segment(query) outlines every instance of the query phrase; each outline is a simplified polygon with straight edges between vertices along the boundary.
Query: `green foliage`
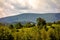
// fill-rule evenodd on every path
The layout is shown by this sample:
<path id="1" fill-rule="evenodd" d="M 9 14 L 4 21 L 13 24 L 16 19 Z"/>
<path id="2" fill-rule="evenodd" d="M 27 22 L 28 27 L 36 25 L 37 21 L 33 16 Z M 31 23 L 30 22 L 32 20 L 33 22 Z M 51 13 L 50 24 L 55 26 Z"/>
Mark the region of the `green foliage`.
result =
<path id="1" fill-rule="evenodd" d="M 50 23 L 50 22 L 45 25 L 50 26 L 54 23 Z"/>
<path id="2" fill-rule="evenodd" d="M 39 17 L 40 18 L 37 18 L 36 22 L 37 20 L 37 24 L 38 26 L 42 25 L 46 25 L 46 21 L 43 19 Z"/>
<path id="3" fill-rule="evenodd" d="M 15 24 L 16 29 L 19 29 L 23 27 L 21 23 L 19 22 Z"/>
<path id="4" fill-rule="evenodd" d="M 9 26 L 10 29 L 14 29 L 14 27 L 12 24 L 10 25 Z"/>
<path id="5" fill-rule="evenodd" d="M 56 22 L 56 24 L 60 24 L 60 20 Z"/>
<path id="6" fill-rule="evenodd" d="M 41 29 L 40 29 L 37 27 L 36 26 L 28 28 L 14 29 L 16 28 L 10 29 L 9 27 L 1 26 L 0 29 L 0 40 L 60 40 L 60 25 L 58 24 L 52 24 L 52 26 L 46 26 L 47 29 L 48 27 L 48 31 L 46 31 L 44 27 Z M 56 28 L 53 28 L 54 27 Z"/>
<path id="7" fill-rule="evenodd" d="M 35 26 L 35 24 L 28 22 L 24 25 L 24 27 L 29 28 Z"/>
<path id="8" fill-rule="evenodd" d="M 46 21 L 43 19 L 39 17 L 39 18 L 36 19 L 38 28 L 42 29 L 45 24 L 46 26 Z"/>
<path id="9" fill-rule="evenodd" d="M 5 24 L 1 23 L 0 22 L 0 26 L 5 26 Z"/>
<path id="10" fill-rule="evenodd" d="M 14 40 L 14 38 L 11 33 L 11 30 L 7 27 L 2 27 L 4 26 L 0 27 L 0 40 Z"/>
<path id="11" fill-rule="evenodd" d="M 8 26 L 6 26 L 2 24 L 0 24 L 1 25 L 0 28 L 0 40 L 60 40 L 60 24 L 58 23 L 47 23 L 47 25 L 45 20 L 41 18 L 37 18 L 37 26 L 34 25 L 36 24 L 27 23 L 24 25 L 23 25 L 20 23 L 12 24 Z M 41 28 L 41 29 L 40 30 L 40 28 Z"/>

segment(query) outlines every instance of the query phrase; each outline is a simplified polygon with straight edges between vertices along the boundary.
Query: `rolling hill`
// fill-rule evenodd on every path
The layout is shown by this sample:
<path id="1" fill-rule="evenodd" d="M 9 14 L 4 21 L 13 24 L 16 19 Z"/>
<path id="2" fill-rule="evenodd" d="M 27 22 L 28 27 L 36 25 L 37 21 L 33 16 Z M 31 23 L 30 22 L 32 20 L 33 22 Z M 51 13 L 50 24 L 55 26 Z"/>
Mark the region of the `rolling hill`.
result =
<path id="1" fill-rule="evenodd" d="M 48 22 L 53 22 L 59 20 L 60 20 L 60 13 L 49 13 L 43 14 L 39 14 L 35 13 L 37 14 L 33 13 L 24 13 L 22 14 L 13 16 L 2 18 L 0 18 L 0 22 L 4 23 L 8 23 L 19 22 L 24 22 L 22 21 L 31 22 L 35 22 L 36 24 L 36 18 L 40 17 L 43 18 Z"/>

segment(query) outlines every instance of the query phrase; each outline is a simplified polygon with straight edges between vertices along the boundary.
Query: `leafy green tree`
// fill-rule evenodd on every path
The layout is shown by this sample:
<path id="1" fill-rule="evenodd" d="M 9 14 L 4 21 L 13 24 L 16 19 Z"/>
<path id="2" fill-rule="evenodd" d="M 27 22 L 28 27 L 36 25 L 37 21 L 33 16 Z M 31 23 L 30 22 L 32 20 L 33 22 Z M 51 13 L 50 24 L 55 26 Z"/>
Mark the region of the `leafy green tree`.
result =
<path id="1" fill-rule="evenodd" d="M 15 27 L 11 24 L 10 26 L 9 24 L 9 28 L 12 29 Z"/>
<path id="2" fill-rule="evenodd" d="M 16 29 L 19 29 L 23 27 L 23 25 L 19 22 L 15 24 Z"/>
<path id="3" fill-rule="evenodd" d="M 42 26 L 46 25 L 46 21 L 43 19 L 39 17 L 40 18 L 37 18 L 36 22 L 37 20 L 37 26 L 40 28 L 42 28 Z"/>

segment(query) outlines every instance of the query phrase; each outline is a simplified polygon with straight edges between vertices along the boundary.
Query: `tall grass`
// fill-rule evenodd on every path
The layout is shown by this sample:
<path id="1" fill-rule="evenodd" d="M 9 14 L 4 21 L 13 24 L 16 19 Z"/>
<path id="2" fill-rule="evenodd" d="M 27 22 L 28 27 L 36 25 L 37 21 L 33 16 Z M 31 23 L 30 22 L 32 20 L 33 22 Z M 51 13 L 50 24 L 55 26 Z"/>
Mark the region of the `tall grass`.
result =
<path id="1" fill-rule="evenodd" d="M 44 27 L 41 29 L 40 29 L 36 26 L 28 28 L 14 29 L 16 28 L 10 29 L 8 28 L 10 27 L 1 26 L 0 29 L 0 40 L 60 40 L 60 25 L 56 24 L 57 25 L 52 24 L 52 26 L 46 26 L 48 30 L 47 32 L 46 29 Z M 54 27 L 54 28 L 53 29 L 53 27 Z"/>

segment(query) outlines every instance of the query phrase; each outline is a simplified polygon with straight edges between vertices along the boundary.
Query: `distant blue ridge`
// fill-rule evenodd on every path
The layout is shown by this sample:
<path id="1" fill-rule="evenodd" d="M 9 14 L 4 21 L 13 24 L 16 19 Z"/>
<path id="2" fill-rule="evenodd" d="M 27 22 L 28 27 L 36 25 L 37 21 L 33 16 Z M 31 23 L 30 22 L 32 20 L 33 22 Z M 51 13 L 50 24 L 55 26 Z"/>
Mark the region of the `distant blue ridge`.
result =
<path id="1" fill-rule="evenodd" d="M 60 20 L 60 13 L 49 13 L 43 14 L 39 14 L 35 13 L 37 14 L 33 13 L 24 13 L 22 14 L 13 16 L 2 18 L 0 18 L 0 22 L 5 23 L 6 23 L 19 22 L 26 21 L 31 22 L 35 22 L 36 24 L 36 20 L 39 16 L 40 17 L 46 20 L 46 22 L 53 22 L 59 20 Z"/>

